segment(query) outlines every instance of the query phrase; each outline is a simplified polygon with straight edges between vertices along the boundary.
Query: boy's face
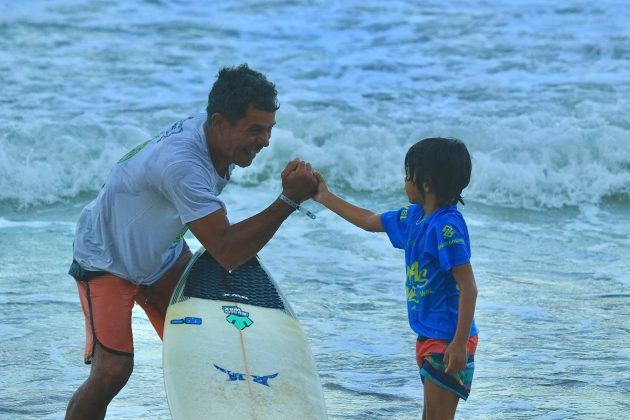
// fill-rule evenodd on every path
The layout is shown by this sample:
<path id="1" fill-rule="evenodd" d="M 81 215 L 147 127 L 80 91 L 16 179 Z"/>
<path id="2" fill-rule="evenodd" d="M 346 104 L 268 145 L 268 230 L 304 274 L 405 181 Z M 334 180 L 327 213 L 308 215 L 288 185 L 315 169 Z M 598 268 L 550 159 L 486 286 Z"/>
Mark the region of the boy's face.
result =
<path id="1" fill-rule="evenodd" d="M 418 190 L 418 189 L 414 183 L 411 179 L 405 178 L 405 191 L 408 197 L 410 203 L 415 204 L 423 204 L 422 196 Z"/>
<path id="2" fill-rule="evenodd" d="M 411 179 L 405 178 L 405 191 L 408 197 L 410 203 L 422 205 L 425 204 L 426 195 L 431 192 L 430 185 L 426 182 L 422 183 L 423 192 L 420 191 L 418 185 L 417 187 Z"/>

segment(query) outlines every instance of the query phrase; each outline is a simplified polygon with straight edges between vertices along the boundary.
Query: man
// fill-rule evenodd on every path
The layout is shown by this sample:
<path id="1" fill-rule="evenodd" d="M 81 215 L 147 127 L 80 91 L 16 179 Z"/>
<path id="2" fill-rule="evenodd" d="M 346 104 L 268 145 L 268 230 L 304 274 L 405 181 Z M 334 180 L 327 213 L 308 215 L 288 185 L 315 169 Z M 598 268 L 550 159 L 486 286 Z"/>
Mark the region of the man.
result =
<path id="1" fill-rule="evenodd" d="M 218 196 L 228 181 L 234 165 L 247 168 L 262 148 L 268 146 L 278 104 L 276 87 L 262 75 L 244 64 L 238 67 L 221 69 L 208 97 L 207 112 L 178 122 L 157 137 L 139 146 L 119 160 L 96 199 L 87 205 L 79 217 L 74 244 L 74 260 L 69 273 L 76 279 L 86 323 L 85 363 L 91 364 L 90 375 L 74 394 L 67 408 L 66 419 L 104 419 L 109 403 L 125 385 L 133 370 L 133 339 L 131 329 L 131 313 L 134 303 L 138 303 L 146 313 L 161 338 L 169 298 L 191 255 L 183 237 L 188 228 L 213 257 L 227 269 L 231 269 L 253 257 L 270 239 L 299 203 L 312 197 L 317 192 L 317 182 L 310 164 L 297 160 L 290 161 L 282 173 L 282 195 L 263 211 L 232 226 L 227 218 L 225 206 Z"/>

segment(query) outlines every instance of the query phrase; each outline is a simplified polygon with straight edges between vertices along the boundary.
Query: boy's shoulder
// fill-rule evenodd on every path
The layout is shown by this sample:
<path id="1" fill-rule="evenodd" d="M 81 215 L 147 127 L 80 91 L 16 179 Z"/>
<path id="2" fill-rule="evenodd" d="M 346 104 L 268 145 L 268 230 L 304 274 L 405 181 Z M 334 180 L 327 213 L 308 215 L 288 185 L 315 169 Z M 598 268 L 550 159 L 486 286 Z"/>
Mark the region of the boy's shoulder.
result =
<path id="1" fill-rule="evenodd" d="M 452 225 L 463 228 L 466 228 L 466 223 L 462 214 L 458 209 L 456 205 L 442 207 L 435 215 L 431 222 L 432 227 L 441 230 L 447 225 Z"/>
<path id="2" fill-rule="evenodd" d="M 437 247 L 437 252 L 445 248 L 452 250 L 460 249 L 460 245 L 464 251 L 470 255 L 468 230 L 463 216 L 454 205 L 448 208 L 441 209 L 434 219 L 431 222 L 429 229 L 428 237 L 432 238 L 436 241 L 432 243 Z"/>
<path id="3" fill-rule="evenodd" d="M 416 219 L 423 216 L 424 210 L 422 206 L 417 204 L 410 204 L 403 206 L 400 210 L 400 220 L 407 218 L 411 220 Z"/>

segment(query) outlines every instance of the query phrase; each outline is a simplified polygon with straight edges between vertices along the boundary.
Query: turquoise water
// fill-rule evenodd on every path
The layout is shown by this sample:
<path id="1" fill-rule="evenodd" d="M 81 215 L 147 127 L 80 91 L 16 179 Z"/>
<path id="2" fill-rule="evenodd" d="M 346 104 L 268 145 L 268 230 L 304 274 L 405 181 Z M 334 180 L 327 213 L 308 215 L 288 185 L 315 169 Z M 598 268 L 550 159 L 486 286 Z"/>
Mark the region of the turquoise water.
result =
<path id="1" fill-rule="evenodd" d="M 378 212 L 405 205 L 402 161 L 409 144 L 422 137 L 438 135 L 462 137 L 473 155 L 473 180 L 464 194 L 479 293 L 477 319 L 481 332 L 472 397 L 459 407 L 458 419 L 610 419 L 630 410 L 630 322 L 630 65 L 630 10 L 623 2 L 601 1 L 594 5 L 570 0 L 557 7 L 541 1 L 386 2 L 322 1 L 225 2 L 212 7 L 177 1 L 116 2 L 52 1 L 0 4 L 0 122 L 0 368 L 0 419 L 61 419 L 68 399 L 89 372 L 82 362 L 84 326 L 73 280 L 65 274 L 70 261 L 74 224 L 82 207 L 93 198 L 112 164 L 126 152 L 180 118 L 200 111 L 219 67 L 247 62 L 278 85 L 281 104 L 270 147 L 261 153 L 252 167 L 237 171 L 223 194 L 232 221 L 239 221 L 267 206 L 280 192 L 279 172 L 294 155 L 313 162 L 337 192 Z M 260 254 L 302 321 L 320 373 L 331 419 L 403 419 L 420 417 L 422 390 L 413 355 L 414 339 L 405 319 L 403 257 L 383 235 L 363 233 L 311 201 L 305 205 L 319 216 L 315 221 L 296 213 Z M 109 407 L 110 419 L 169 419 L 161 368 L 161 345 L 141 311 L 135 311 L 136 369 L 129 384 Z"/>

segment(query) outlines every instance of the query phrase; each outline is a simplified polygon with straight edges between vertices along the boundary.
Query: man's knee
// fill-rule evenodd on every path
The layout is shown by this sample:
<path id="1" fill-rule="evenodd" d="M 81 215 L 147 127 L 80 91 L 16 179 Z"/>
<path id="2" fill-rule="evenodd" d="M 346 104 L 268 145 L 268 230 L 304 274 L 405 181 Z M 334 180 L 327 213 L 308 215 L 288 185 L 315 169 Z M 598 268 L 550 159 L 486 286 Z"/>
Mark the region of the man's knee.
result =
<path id="1" fill-rule="evenodd" d="M 92 362 L 92 367 L 89 379 L 97 384 L 106 391 L 116 394 L 124 387 L 133 371 L 134 363 L 134 356 L 117 354 L 106 350 L 97 344 Z"/>
<path id="2" fill-rule="evenodd" d="M 110 364 L 107 369 L 100 370 L 98 375 L 102 376 L 102 381 L 109 385 L 109 388 L 115 390 L 116 394 L 125 386 L 133 371 L 133 357 L 127 356 L 118 356 L 120 360 L 115 364 Z"/>

